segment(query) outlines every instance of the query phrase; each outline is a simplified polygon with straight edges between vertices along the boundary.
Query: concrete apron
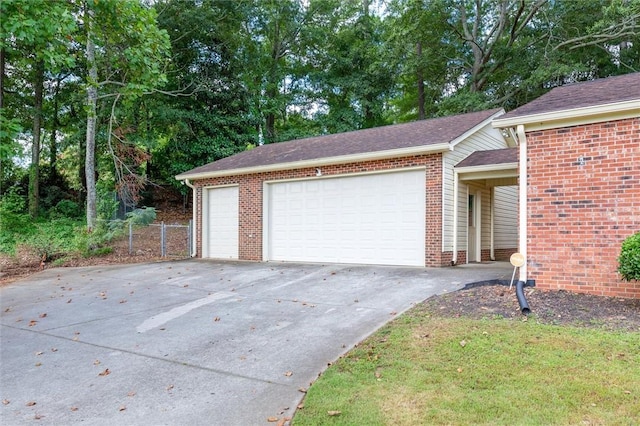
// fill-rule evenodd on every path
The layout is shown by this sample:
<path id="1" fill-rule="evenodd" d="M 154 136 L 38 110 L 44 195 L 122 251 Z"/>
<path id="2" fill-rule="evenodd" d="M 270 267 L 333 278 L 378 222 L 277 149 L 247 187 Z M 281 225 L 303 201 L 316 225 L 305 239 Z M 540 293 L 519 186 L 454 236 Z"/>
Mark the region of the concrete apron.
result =
<path id="1" fill-rule="evenodd" d="M 244 425 L 267 424 L 268 418 L 290 417 L 303 397 L 303 392 L 329 364 L 385 323 L 429 296 L 459 289 L 469 282 L 511 278 L 511 266 L 505 262 L 452 268 L 419 268 L 336 265 L 190 261 L 48 270 L 0 289 L 1 322 L 0 335 L 0 422 L 4 425 L 30 424 L 38 418 L 38 424 L 217 425 Z"/>

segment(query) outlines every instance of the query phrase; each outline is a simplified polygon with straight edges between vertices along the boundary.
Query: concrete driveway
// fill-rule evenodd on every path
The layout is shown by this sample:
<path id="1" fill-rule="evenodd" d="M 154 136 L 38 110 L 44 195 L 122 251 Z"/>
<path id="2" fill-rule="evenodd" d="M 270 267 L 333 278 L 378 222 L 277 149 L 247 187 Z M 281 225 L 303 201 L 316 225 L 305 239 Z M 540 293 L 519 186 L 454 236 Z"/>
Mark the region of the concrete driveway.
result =
<path id="1" fill-rule="evenodd" d="M 510 265 L 501 263 L 464 267 L 431 269 L 335 265 L 273 264 L 193 260 L 162 263 L 48 270 L 0 289 L 1 327 L 0 423 L 4 425 L 26 424 L 143 425 L 268 425 L 267 419 L 290 417 L 304 395 L 299 389 L 306 388 L 332 362 L 386 322 L 431 295 L 455 290 L 470 282 L 510 278 Z"/>

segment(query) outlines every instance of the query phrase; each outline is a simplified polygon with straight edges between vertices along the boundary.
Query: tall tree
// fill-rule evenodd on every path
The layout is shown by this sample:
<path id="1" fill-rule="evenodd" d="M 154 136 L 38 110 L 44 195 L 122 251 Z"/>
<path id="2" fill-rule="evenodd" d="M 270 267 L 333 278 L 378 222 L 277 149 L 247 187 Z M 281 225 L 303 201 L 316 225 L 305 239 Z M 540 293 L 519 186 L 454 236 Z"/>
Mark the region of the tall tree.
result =
<path id="1" fill-rule="evenodd" d="M 168 35 L 157 26 L 155 10 L 136 2 L 124 2 L 116 0 L 84 0 L 81 4 L 84 20 L 83 24 L 86 47 L 86 61 L 87 73 L 85 80 L 87 91 L 87 122 L 85 171 L 87 198 L 87 228 L 90 232 L 95 228 L 97 215 L 96 206 L 95 155 L 97 116 L 97 104 L 100 99 L 110 101 L 109 115 L 107 119 L 109 131 L 116 120 L 116 107 L 119 101 L 130 102 L 150 91 L 165 81 L 164 68 L 169 45 Z M 125 192 L 139 189 L 129 187 L 130 180 L 123 179 L 118 183 L 121 190 Z M 108 145 L 111 140 L 111 134 L 108 130 L 106 137 Z M 98 48 L 102 52 L 99 59 L 95 53 Z M 121 164 L 116 157 L 115 162 L 116 168 Z M 134 186 L 140 183 L 133 181 Z"/>
<path id="2" fill-rule="evenodd" d="M 3 82 L 1 89 L 4 97 L 5 85 L 6 57 L 9 57 L 10 67 L 17 73 L 19 69 L 25 68 L 32 71 L 26 78 L 31 87 L 32 111 L 30 115 L 32 120 L 32 131 L 31 160 L 29 176 L 29 212 L 33 218 L 38 215 L 39 203 L 40 157 L 45 72 L 73 62 L 73 58 L 68 55 L 66 36 L 75 29 L 75 24 L 72 15 L 63 3 L 56 2 L 17 0 L 4 0 L 1 4 L 0 48 L 2 52 L 2 74 L 0 78 Z M 8 115 L 3 102 L 3 127 L 10 124 L 5 122 Z"/>

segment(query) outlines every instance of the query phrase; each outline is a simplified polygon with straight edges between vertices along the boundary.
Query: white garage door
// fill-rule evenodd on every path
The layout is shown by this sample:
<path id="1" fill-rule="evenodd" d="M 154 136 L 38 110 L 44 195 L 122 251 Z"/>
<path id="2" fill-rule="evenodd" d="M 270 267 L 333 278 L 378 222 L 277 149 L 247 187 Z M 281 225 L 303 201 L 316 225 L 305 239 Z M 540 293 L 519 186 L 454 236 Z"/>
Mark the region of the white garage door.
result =
<path id="1" fill-rule="evenodd" d="M 269 260 L 375 264 L 425 266 L 425 170 L 408 171 L 273 183 L 268 186 L 268 209 L 265 258 Z"/>
<path id="2" fill-rule="evenodd" d="M 206 190 L 206 199 L 203 204 L 207 208 L 203 215 L 206 221 L 203 238 L 203 257 L 231 259 L 238 259 L 239 219 L 238 186 L 230 186 L 232 187 L 211 188 Z"/>

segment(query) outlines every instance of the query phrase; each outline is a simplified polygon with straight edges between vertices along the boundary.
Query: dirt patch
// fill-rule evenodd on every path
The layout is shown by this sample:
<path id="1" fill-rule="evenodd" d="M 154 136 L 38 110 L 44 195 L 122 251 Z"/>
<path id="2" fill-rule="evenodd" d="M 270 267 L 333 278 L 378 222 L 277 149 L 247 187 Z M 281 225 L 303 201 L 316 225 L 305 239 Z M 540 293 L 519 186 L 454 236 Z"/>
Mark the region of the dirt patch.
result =
<path id="1" fill-rule="evenodd" d="M 598 296 L 560 291 L 545 291 L 534 288 L 525 288 L 525 296 L 532 313 L 527 317 L 522 314 L 515 294 L 515 286 L 511 289 L 506 285 L 486 283 L 467 287 L 459 291 L 430 298 L 424 302 L 424 307 L 436 316 L 451 317 L 466 317 L 475 319 L 492 318 L 503 318 L 513 320 L 537 321 L 545 324 L 568 325 L 626 331 L 640 331 L 640 300 Z"/>

